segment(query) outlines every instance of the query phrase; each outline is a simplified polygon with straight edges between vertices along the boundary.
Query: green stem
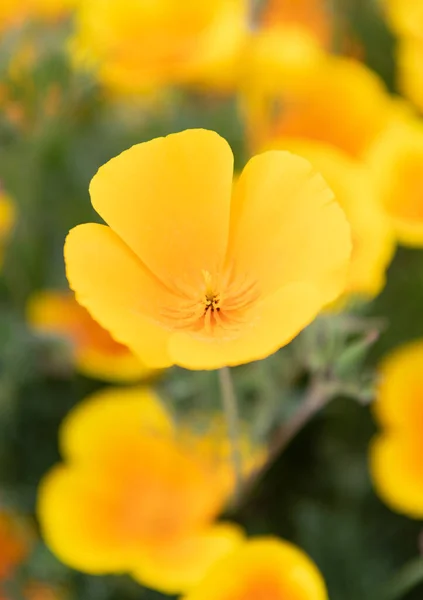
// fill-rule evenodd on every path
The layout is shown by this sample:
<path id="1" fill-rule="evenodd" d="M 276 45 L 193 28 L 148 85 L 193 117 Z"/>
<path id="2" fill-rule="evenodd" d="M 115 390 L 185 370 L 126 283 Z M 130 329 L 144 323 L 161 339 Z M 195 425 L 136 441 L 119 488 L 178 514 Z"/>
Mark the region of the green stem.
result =
<path id="1" fill-rule="evenodd" d="M 383 588 L 382 593 L 377 597 L 381 600 L 399 600 L 403 599 L 405 595 L 417 586 L 418 584 L 423 583 L 423 557 L 418 557 L 413 559 L 398 571 L 389 583 Z"/>
<path id="2" fill-rule="evenodd" d="M 242 479 L 242 457 L 240 447 L 240 439 L 238 406 L 230 369 L 227 367 L 219 369 L 219 378 L 223 407 L 226 419 L 234 476 L 235 481 L 234 502 L 236 502 L 241 492 L 243 482 Z"/>

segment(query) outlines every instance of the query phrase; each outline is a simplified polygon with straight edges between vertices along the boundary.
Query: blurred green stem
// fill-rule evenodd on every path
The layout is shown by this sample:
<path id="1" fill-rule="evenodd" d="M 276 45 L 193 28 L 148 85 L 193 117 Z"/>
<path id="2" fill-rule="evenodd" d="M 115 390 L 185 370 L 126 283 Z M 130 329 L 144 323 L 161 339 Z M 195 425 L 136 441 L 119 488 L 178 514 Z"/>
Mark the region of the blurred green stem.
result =
<path id="1" fill-rule="evenodd" d="M 406 594 L 415 588 L 418 584 L 423 583 L 423 557 L 420 556 L 413 559 L 398 571 L 387 585 L 383 589 L 381 593 L 377 598 L 380 600 L 400 600 L 404 598 Z"/>
<path id="2" fill-rule="evenodd" d="M 226 419 L 234 474 L 235 484 L 234 502 L 238 501 L 242 486 L 242 458 L 240 448 L 240 434 L 238 406 L 231 373 L 229 367 L 219 368 L 219 378 L 223 407 Z"/>

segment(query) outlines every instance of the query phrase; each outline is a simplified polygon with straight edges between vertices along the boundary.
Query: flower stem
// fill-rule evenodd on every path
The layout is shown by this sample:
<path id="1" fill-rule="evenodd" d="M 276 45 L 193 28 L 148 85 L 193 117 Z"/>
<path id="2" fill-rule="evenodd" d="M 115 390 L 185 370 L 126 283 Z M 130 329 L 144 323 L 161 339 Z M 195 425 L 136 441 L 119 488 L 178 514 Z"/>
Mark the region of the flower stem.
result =
<path id="1" fill-rule="evenodd" d="M 219 368 L 219 378 L 223 407 L 226 419 L 234 476 L 235 485 L 234 490 L 234 503 L 238 500 L 242 487 L 242 459 L 240 447 L 240 439 L 238 405 L 230 370 L 228 367 Z"/>

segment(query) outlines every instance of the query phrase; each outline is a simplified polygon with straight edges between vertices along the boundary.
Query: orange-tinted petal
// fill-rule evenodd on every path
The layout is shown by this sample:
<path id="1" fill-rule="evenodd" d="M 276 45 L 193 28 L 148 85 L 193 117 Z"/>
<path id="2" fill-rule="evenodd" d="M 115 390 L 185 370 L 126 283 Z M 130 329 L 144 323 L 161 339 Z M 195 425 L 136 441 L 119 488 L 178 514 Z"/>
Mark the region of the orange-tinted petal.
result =
<path id="1" fill-rule="evenodd" d="M 205 130 L 189 130 L 137 145 L 102 166 L 91 182 L 90 189 L 93 206 L 114 231 L 126 242 L 152 272 L 169 285 L 201 281 L 201 270 L 213 272 L 218 268 L 223 259 L 227 244 L 233 164 L 233 155 L 227 142 L 216 133 Z"/>
<path id="2" fill-rule="evenodd" d="M 165 367 L 171 365 L 166 346 L 169 332 L 156 324 L 160 317 L 160 308 L 172 305 L 176 299 L 146 269 L 131 251 L 111 229 L 102 225 L 86 224 L 74 228 L 67 237 L 65 248 L 65 256 L 67 275 L 71 288 L 75 291 L 77 299 L 103 327 L 109 331 L 115 339 L 129 346 L 140 358 L 146 364 L 153 367 Z"/>
<path id="3" fill-rule="evenodd" d="M 253 321 L 245 326 L 245 330 L 236 339 L 217 338 L 206 340 L 193 337 L 185 333 L 178 333 L 171 336 L 169 344 L 169 351 L 173 361 L 180 366 L 193 369 L 214 369 L 227 365 L 232 366 L 264 358 L 273 353 L 287 343 L 315 318 L 322 305 L 322 297 L 316 288 L 305 283 L 292 283 L 282 288 L 275 294 L 259 304 L 253 316 Z"/>
<path id="4" fill-rule="evenodd" d="M 141 553 L 135 563 L 135 567 L 132 572 L 134 578 L 142 584 L 169 594 L 181 593 L 197 585 L 202 579 L 211 566 L 235 549 L 243 541 L 243 532 L 237 525 L 226 523 L 218 523 L 203 531 L 185 538 L 174 544 L 153 546 Z"/>
<path id="5" fill-rule="evenodd" d="M 200 584 L 185 596 L 185 600 L 255 600 L 259 598 L 277 600 L 327 600 L 328 596 L 323 579 L 317 568 L 308 556 L 298 548 L 291 544 L 277 538 L 267 537 L 253 539 L 240 546 L 231 554 L 217 563 L 209 572 Z"/>
<path id="6" fill-rule="evenodd" d="M 283 151 L 268 151 L 250 160 L 241 175 L 234 191 L 231 213 L 230 243 L 227 260 L 237 272 L 246 273 L 256 282 L 262 294 L 271 294 L 287 283 L 302 281 L 316 286 L 324 304 L 338 296 L 344 290 L 351 251 L 351 238 L 349 225 L 342 210 L 334 200 L 333 193 L 324 180 L 305 159 Z"/>

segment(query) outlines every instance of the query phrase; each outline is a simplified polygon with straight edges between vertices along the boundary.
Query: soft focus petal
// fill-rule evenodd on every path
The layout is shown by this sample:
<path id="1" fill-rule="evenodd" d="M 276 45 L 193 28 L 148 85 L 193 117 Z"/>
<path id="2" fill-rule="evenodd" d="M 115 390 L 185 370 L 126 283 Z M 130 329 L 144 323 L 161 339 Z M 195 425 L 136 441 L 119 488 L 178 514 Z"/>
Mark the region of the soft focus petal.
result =
<path id="1" fill-rule="evenodd" d="M 421 458 L 423 453 L 423 447 L 421 436 L 410 436 L 408 432 L 401 433 L 389 433 L 376 436 L 370 447 L 370 469 L 376 490 L 386 504 L 396 511 L 419 519 L 423 519 L 423 467 Z"/>
<path id="2" fill-rule="evenodd" d="M 322 305 L 322 297 L 314 286 L 303 283 L 293 283 L 284 287 L 275 294 L 264 301 L 257 307 L 257 312 L 252 315 L 253 321 L 245 328 L 245 332 L 236 339 L 217 338 L 209 340 L 198 339 L 183 333 L 176 333 L 171 336 L 169 344 L 169 352 L 175 364 L 192 369 L 214 369 L 226 365 L 233 366 L 244 363 L 265 358 L 286 344 L 314 319 Z"/>
<path id="3" fill-rule="evenodd" d="M 199 583 L 211 566 L 235 549 L 243 541 L 243 532 L 237 525 L 226 523 L 219 523 L 200 533 L 184 538 L 178 543 L 167 546 L 161 545 L 153 546 L 141 554 L 132 573 L 135 579 L 142 584 L 169 594 L 176 594 L 190 589 Z"/>
<path id="4" fill-rule="evenodd" d="M 236 272 L 247 273 L 256 281 L 263 295 L 270 294 L 290 282 L 301 281 L 315 285 L 325 304 L 335 298 L 344 290 L 351 251 L 350 229 L 343 212 L 334 199 L 333 193 L 324 180 L 305 159 L 283 151 L 269 151 L 251 159 L 240 176 L 235 189 L 231 212 L 230 243 L 227 260 Z"/>
<path id="5" fill-rule="evenodd" d="M 65 247 L 65 258 L 68 278 L 71 288 L 75 291 L 77 299 L 93 316 L 99 323 L 109 331 L 115 339 L 131 347 L 144 363 L 154 367 L 165 367 L 171 365 L 166 348 L 168 333 L 154 322 L 160 319 L 160 307 L 174 304 L 174 298 L 145 268 L 139 260 L 110 228 L 94 224 L 86 224 L 74 228 L 68 235 Z"/>
<path id="6" fill-rule="evenodd" d="M 291 544 L 277 538 L 268 537 L 252 539 L 241 546 L 230 555 L 216 564 L 199 585 L 186 595 L 184 600 L 256 600 L 260 598 L 270 598 L 274 600 L 327 600 L 328 596 L 323 579 L 317 568 L 307 555 L 298 548 Z"/>
<path id="7" fill-rule="evenodd" d="M 85 471 L 70 470 L 59 466 L 49 472 L 41 482 L 38 494 L 37 512 L 44 540 L 60 560 L 73 568 L 94 574 L 125 571 L 128 561 L 124 546 L 119 544 L 113 531 L 110 516 L 115 511 L 104 493 L 105 483 L 98 480 L 91 470 Z"/>
<path id="8" fill-rule="evenodd" d="M 396 32 L 400 34 L 421 37 L 423 36 L 423 5 L 421 0 L 382 0 L 382 4 L 385 5 L 386 12 L 391 25 Z"/>
<path id="9" fill-rule="evenodd" d="M 62 424 L 60 432 L 60 443 L 63 456 L 69 460 L 84 460 L 85 464 L 91 457 L 95 458 L 104 447 L 122 444 L 127 440 L 137 438 L 146 433 L 159 435 L 168 435 L 172 433 L 173 427 L 172 421 L 157 395 L 149 388 L 136 387 L 134 388 L 112 388 L 98 392 L 74 408 Z"/>
<path id="10" fill-rule="evenodd" d="M 93 206 L 110 226 L 140 258 L 149 269 L 169 286 L 199 278 L 202 270 L 214 271 L 223 259 L 227 244 L 233 165 L 233 155 L 227 142 L 216 133 L 204 130 L 188 130 L 178 134 L 156 139 L 133 147 L 110 161 L 100 169 L 91 182 L 90 189 Z"/>
<path id="11" fill-rule="evenodd" d="M 419 340 L 407 344 L 396 349 L 383 360 L 379 368 L 379 381 L 376 399 L 373 406 L 377 419 L 382 426 L 391 430 L 399 430 L 411 432 L 421 430 L 423 422 L 423 341 Z"/>
<path id="12" fill-rule="evenodd" d="M 385 274 L 395 248 L 393 231 L 389 221 L 380 205 L 380 201 L 371 171 L 360 162 L 350 158 L 347 154 L 330 145 L 299 138 L 278 138 L 273 142 L 272 147 L 291 151 L 309 160 L 315 169 L 321 173 L 334 193 L 335 198 L 345 212 L 351 228 L 353 248 L 346 289 L 348 294 L 375 295 L 380 291 L 385 282 Z"/>
<path id="13" fill-rule="evenodd" d="M 378 192 L 384 210 L 390 219 L 396 235 L 400 243 L 408 246 L 423 247 L 423 127 L 419 121 L 410 118 L 407 122 L 396 124 L 386 129 L 369 149 L 366 158 L 374 176 Z"/>
<path id="14" fill-rule="evenodd" d="M 411 100 L 421 112 L 423 109 L 423 30 L 421 39 L 411 38 L 404 38 L 398 41 L 397 52 L 396 56 L 397 60 L 398 84 L 401 91 L 407 98 Z"/>

